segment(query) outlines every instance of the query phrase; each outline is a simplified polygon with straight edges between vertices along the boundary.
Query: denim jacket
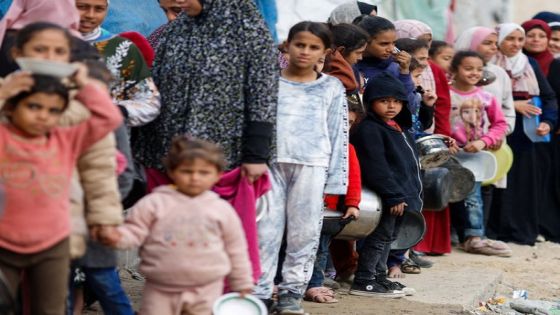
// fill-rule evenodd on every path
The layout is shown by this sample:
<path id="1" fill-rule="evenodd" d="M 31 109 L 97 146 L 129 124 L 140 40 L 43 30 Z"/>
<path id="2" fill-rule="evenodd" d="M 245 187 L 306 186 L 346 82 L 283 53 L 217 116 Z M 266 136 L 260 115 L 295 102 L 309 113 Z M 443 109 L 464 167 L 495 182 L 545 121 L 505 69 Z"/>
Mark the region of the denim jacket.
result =
<path id="1" fill-rule="evenodd" d="M 323 73 L 316 81 L 302 83 L 280 78 L 277 117 L 276 153 L 275 162 L 297 164 L 327 168 L 326 194 L 345 194 L 347 189 L 348 169 L 348 133 L 347 106 L 344 87 L 339 80 Z"/>

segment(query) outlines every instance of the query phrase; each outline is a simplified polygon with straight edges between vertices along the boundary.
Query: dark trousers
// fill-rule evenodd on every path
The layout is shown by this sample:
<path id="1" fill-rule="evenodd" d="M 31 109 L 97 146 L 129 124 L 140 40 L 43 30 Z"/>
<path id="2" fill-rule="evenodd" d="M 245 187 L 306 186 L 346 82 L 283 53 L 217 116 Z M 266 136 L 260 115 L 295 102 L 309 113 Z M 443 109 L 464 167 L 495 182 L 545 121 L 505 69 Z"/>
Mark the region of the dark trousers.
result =
<path id="1" fill-rule="evenodd" d="M 30 291 L 29 300 L 25 299 L 25 303 L 29 302 L 31 315 L 59 315 L 64 314 L 68 287 L 67 275 L 69 274 L 70 255 L 68 239 L 65 239 L 50 248 L 34 254 L 21 254 L 0 248 L 0 269 L 4 275 L 7 286 L 14 298 L 20 286 L 22 273 L 25 272 L 28 286 Z"/>
<path id="2" fill-rule="evenodd" d="M 325 234 L 321 234 L 316 257 L 313 270 L 312 276 L 308 284 L 308 289 L 323 286 L 324 281 L 325 277 L 324 272 L 327 266 L 329 258 L 329 246 L 332 236 Z"/>
<path id="3" fill-rule="evenodd" d="M 378 225 L 375 230 L 362 241 L 358 250 L 359 254 L 358 264 L 354 282 L 359 283 L 367 282 L 375 279 L 376 275 L 384 276 L 387 271 L 387 261 L 392 243 L 397 237 L 402 220 L 402 216 L 397 216 L 391 215 L 389 209 L 384 209 Z"/>

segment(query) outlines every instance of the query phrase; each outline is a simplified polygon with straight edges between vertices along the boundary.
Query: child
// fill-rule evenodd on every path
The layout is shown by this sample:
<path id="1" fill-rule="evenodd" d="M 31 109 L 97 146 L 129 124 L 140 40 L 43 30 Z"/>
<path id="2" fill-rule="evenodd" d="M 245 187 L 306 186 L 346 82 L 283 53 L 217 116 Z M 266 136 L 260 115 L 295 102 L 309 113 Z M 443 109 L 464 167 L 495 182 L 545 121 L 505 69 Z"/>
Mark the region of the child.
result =
<path id="1" fill-rule="evenodd" d="M 553 53 L 555 58 L 556 58 L 560 57 L 560 22 L 550 22 L 549 25 L 551 29 L 551 37 L 548 44 L 549 44 L 549 50 Z"/>
<path id="2" fill-rule="evenodd" d="M 415 106 L 415 98 L 413 94 L 415 88 L 410 76 L 409 69 L 411 58 L 410 53 L 395 50 L 395 42 L 397 38 L 395 27 L 390 21 L 384 18 L 376 16 L 365 16 L 359 20 L 357 25 L 365 30 L 370 35 L 367 47 L 364 54 L 364 59 L 357 63 L 357 68 L 363 76 L 366 84 L 372 78 L 382 72 L 388 72 L 401 81 L 405 87 L 408 99 L 407 106 Z M 408 108 L 413 112 L 416 111 L 412 108 Z"/>
<path id="3" fill-rule="evenodd" d="M 319 59 L 329 51 L 332 42 L 330 30 L 324 24 L 306 21 L 298 23 L 290 29 L 287 41 L 289 66 L 281 72 L 277 118 L 276 153 L 270 165 L 272 189 L 267 195 L 269 208 L 260 210 L 268 214 L 258 222 L 261 264 L 263 272 L 255 291 L 256 295 L 270 305 L 280 248 L 284 234 L 286 232 L 286 242 L 285 259 L 282 265 L 282 281 L 279 285 L 279 292 L 277 309 L 280 314 L 304 314 L 301 302 L 307 283 L 310 278 L 321 230 L 323 206 L 323 194 L 345 194 L 347 190 L 347 112 L 344 88 L 338 79 L 325 74 L 318 73 L 313 70 Z"/>
<path id="4" fill-rule="evenodd" d="M 484 64 L 483 57 L 476 52 L 470 51 L 460 51 L 455 54 L 451 64 L 451 69 L 454 79 L 451 88 L 452 109 L 451 116 L 452 135 L 465 152 L 474 153 L 494 145 L 504 139 L 508 128 L 500 105 L 494 96 L 476 85 L 482 76 Z M 483 216 L 483 211 L 481 199 L 481 183 L 477 182 L 471 192 L 462 203 L 451 204 L 453 224 L 456 228 L 460 242 L 464 242 L 465 251 L 477 254 L 511 256 L 511 250 L 505 243 L 498 241 L 483 240 L 484 233 Z"/>
<path id="5" fill-rule="evenodd" d="M 386 280 L 387 268 L 386 264 L 392 242 L 396 239 L 404 211 L 420 211 L 422 207 L 422 186 L 420 178 L 420 167 L 412 136 L 406 130 L 412 127 L 411 114 L 406 104 L 408 100 L 406 90 L 401 82 L 388 73 L 382 73 L 368 83 L 365 90 L 364 101 L 367 106 L 367 116 L 357 127 L 356 132 L 351 135 L 351 143 L 355 146 L 361 169 L 363 187 L 371 189 L 381 197 L 383 207 L 380 221 L 376 229 L 365 238 L 359 252 L 359 259 L 354 281 L 349 294 L 393 298 L 403 297 L 407 292 L 402 284 Z"/>
<path id="6" fill-rule="evenodd" d="M 20 72 L 10 75 L 0 87 L 0 100 L 6 100 L 1 112 L 4 119 L 0 125 L 1 183 L 4 187 L 7 199 L 0 221 L 0 269 L 9 280 L 7 284 L 11 292 L 16 292 L 23 271 L 29 277 L 31 314 L 64 314 L 68 282 L 66 275 L 69 271 L 69 237 L 70 233 L 69 186 L 71 175 L 78 158 L 83 151 L 117 127 L 123 119 L 113 104 L 107 91 L 87 77 L 87 69 L 81 64 L 72 80 L 79 90 L 76 98 L 90 110 L 92 116 L 84 122 L 73 127 L 57 128 L 59 120 L 69 103 L 68 89 L 57 78 Z M 52 51 L 63 59 L 69 58 L 70 38 L 67 32 L 60 28 L 42 31 L 50 39 L 37 54 L 50 53 L 52 47 L 66 47 Z M 37 35 L 25 32 L 28 37 L 31 47 L 41 40 Z"/>
<path id="7" fill-rule="evenodd" d="M 124 225 L 117 228 L 105 228 L 102 237 L 104 243 L 123 249 L 140 246 L 140 256 L 142 260 L 139 269 L 146 277 L 140 314 L 174 314 L 184 312 L 191 314 L 211 314 L 214 301 L 222 294 L 224 286 L 224 276 L 228 277 L 231 288 L 244 294 L 250 293 L 252 288 L 251 266 L 247 252 L 247 246 L 240 220 L 231 205 L 210 190 L 219 180 L 225 165 L 223 153 L 216 145 L 200 140 L 190 140 L 185 137 L 178 137 L 173 140 L 172 146 L 165 160 L 168 175 L 175 185 L 158 187 L 153 192 L 142 199 L 131 209 Z"/>
<path id="8" fill-rule="evenodd" d="M 454 55 L 454 51 L 453 46 L 443 41 L 434 40 L 429 50 L 429 55 L 430 59 L 448 73 L 450 72 L 450 65 Z"/>
<path id="9" fill-rule="evenodd" d="M 342 211 L 344 214 L 341 219 L 354 220 L 359 218 L 359 205 L 361 198 L 361 184 L 359 163 L 353 146 L 349 144 L 349 168 L 348 189 L 345 196 L 329 195 L 325 197 L 326 208 L 332 211 Z M 335 303 L 339 302 L 334 298 L 334 292 L 329 288 L 323 286 L 325 279 L 325 274 L 324 274 L 329 256 L 329 245 L 331 241 L 332 235 L 321 234 L 317 255 L 312 276 L 305 292 L 305 300 L 321 303 Z M 348 121 L 351 128 L 361 118 L 363 111 L 361 103 L 355 102 L 353 98 L 347 96 L 348 104 Z M 338 257 L 341 259 L 348 259 L 352 257 Z"/>

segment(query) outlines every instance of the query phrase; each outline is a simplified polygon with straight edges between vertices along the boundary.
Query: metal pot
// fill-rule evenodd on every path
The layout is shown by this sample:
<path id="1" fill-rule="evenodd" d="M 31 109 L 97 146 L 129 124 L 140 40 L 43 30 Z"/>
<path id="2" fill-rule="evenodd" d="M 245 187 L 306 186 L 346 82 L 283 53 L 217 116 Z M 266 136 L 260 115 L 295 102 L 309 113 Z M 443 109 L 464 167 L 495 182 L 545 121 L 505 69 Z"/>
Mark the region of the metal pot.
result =
<path id="1" fill-rule="evenodd" d="M 372 233 L 379 223 L 381 216 L 382 205 L 380 197 L 372 191 L 362 187 L 361 201 L 359 206 L 360 208 L 360 217 L 356 220 L 351 221 L 347 224 L 344 227 L 335 237 L 336 239 L 351 240 L 362 239 Z"/>
<path id="2" fill-rule="evenodd" d="M 403 215 L 402 221 L 399 233 L 397 238 L 391 245 L 391 249 L 396 250 L 403 250 L 408 249 L 414 246 L 420 242 L 425 234 L 426 228 L 425 220 L 421 212 L 414 211 L 405 211 Z"/>
<path id="3" fill-rule="evenodd" d="M 428 169 L 423 172 L 422 181 L 424 194 L 423 198 L 424 210 L 439 211 L 445 209 L 449 201 L 451 193 L 451 189 L 452 180 L 450 172 L 448 169 L 441 167 Z"/>
<path id="4" fill-rule="evenodd" d="M 449 202 L 458 202 L 465 199 L 470 192 L 473 188 L 475 183 L 475 177 L 473 173 L 469 170 L 463 167 L 456 158 L 453 157 L 441 166 L 449 170 L 451 177 L 450 193 Z"/>
<path id="5" fill-rule="evenodd" d="M 417 139 L 416 143 L 419 153 L 419 157 L 420 163 L 423 169 L 427 169 L 440 166 L 441 165 L 448 161 L 451 156 L 448 146 L 446 145 L 445 138 L 441 136 L 437 135 L 432 135 Z"/>
<path id="6" fill-rule="evenodd" d="M 484 68 L 482 77 L 476 85 L 479 86 L 484 86 L 488 85 L 492 83 L 497 79 L 496 75 L 492 72 L 488 70 L 485 69 Z"/>

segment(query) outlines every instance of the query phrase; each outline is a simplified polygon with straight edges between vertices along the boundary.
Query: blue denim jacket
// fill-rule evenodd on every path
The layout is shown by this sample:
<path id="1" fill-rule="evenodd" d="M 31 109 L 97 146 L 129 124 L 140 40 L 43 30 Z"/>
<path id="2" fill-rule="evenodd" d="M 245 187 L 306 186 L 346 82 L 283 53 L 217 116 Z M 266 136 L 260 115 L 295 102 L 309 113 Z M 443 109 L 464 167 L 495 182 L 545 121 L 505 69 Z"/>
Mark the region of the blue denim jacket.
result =
<path id="1" fill-rule="evenodd" d="M 328 169 L 325 193 L 332 194 L 345 194 L 347 189 L 348 169 L 348 131 L 347 106 L 344 87 L 340 81 L 334 77 L 324 74 L 315 81 L 302 83 L 280 78 L 277 119 L 276 152 L 275 162 L 300 164 L 312 166 L 326 167 Z"/>

